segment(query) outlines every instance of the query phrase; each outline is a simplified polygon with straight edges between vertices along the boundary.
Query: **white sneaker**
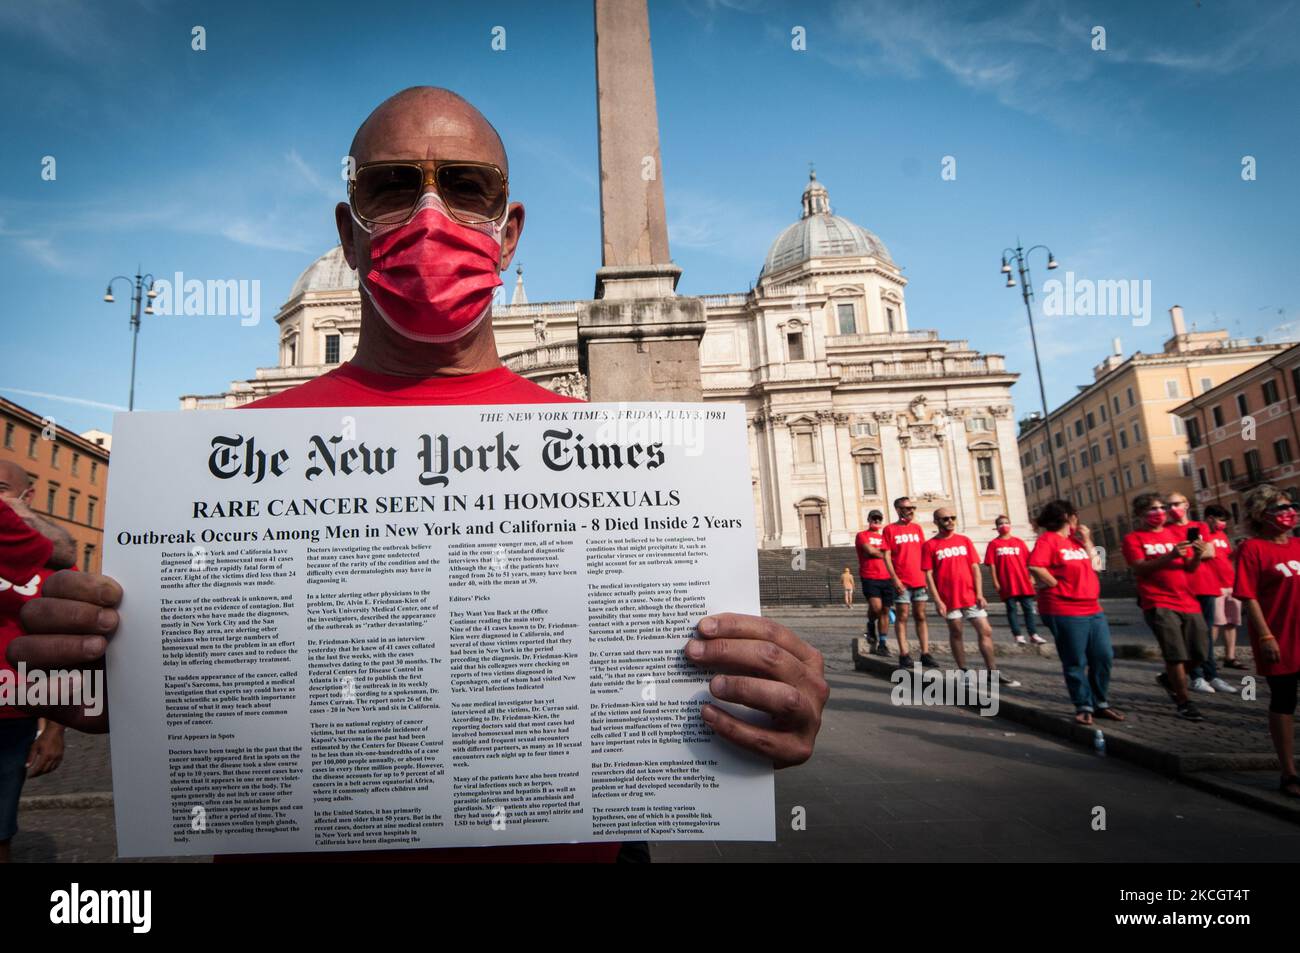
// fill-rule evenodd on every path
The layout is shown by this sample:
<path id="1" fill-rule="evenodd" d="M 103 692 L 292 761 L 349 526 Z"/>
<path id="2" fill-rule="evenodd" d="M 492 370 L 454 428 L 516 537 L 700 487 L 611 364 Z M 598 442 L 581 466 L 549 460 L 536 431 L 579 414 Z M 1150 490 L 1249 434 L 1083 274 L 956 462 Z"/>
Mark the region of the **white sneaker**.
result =
<path id="1" fill-rule="evenodd" d="M 1216 692 L 1222 692 L 1226 693 L 1237 694 L 1238 689 L 1223 679 L 1216 677 L 1210 681 L 1210 684 Z"/>
<path id="2" fill-rule="evenodd" d="M 1211 694 L 1215 693 L 1215 688 L 1211 686 L 1209 682 L 1204 677 L 1198 677 L 1191 682 L 1190 689 L 1197 692 Z"/>
<path id="3" fill-rule="evenodd" d="M 1021 682 L 1004 673 L 998 671 L 999 679 L 999 686 L 1007 688 L 1016 688 L 1021 687 Z"/>
<path id="4" fill-rule="evenodd" d="M 1027 645 L 1028 642 L 1025 636 L 1021 635 L 1014 636 L 1014 642 L 1019 645 Z"/>
<path id="5" fill-rule="evenodd" d="M 1035 633 L 1030 637 L 1032 644 L 1038 645 L 1045 644 L 1047 640 L 1040 636 Z"/>

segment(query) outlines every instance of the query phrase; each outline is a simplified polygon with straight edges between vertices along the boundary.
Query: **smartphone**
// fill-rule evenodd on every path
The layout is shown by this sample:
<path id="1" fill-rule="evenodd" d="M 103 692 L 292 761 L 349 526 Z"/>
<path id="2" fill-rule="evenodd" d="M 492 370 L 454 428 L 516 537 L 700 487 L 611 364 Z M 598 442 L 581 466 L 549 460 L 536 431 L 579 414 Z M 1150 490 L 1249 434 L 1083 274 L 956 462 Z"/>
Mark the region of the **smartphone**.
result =
<path id="1" fill-rule="evenodd" d="M 1186 538 L 1188 542 L 1194 543 L 1200 541 L 1200 528 L 1195 526 L 1189 527 Z"/>

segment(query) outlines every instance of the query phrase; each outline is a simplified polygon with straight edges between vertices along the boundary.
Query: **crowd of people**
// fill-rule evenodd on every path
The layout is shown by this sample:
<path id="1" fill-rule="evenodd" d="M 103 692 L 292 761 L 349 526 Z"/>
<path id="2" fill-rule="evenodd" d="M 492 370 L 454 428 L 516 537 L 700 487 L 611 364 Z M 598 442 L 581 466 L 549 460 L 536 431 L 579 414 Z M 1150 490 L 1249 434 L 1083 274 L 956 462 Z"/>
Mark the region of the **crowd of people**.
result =
<path id="1" fill-rule="evenodd" d="M 1135 581 L 1141 613 L 1158 646 L 1164 667 L 1155 680 L 1171 696 L 1177 718 L 1196 723 L 1207 718 L 1191 698 L 1195 694 L 1238 694 L 1240 689 L 1222 676 L 1221 669 L 1246 669 L 1236 657 L 1237 626 L 1246 623 L 1256 671 L 1270 685 L 1269 729 L 1281 770 L 1280 790 L 1289 797 L 1300 797 L 1300 782 L 1294 768 L 1294 718 L 1300 674 L 1300 539 L 1296 535 L 1296 505 L 1284 491 L 1262 484 L 1245 499 L 1245 536 L 1235 540 L 1229 535 L 1230 513 L 1220 505 L 1206 506 L 1203 520 L 1192 520 L 1188 499 L 1181 492 L 1140 494 L 1132 503 L 1133 528 L 1122 539 L 1122 552 Z M 1100 596 L 1105 557 L 1069 501 L 1056 499 L 1034 515 L 1032 543 L 1016 537 L 1007 515 L 995 519 L 997 536 L 988 543 L 981 562 L 989 567 L 1015 644 L 1043 644 L 1040 627 L 1052 637 L 1078 725 L 1093 726 L 1098 720 L 1125 721 L 1127 716 L 1111 703 L 1110 688 L 1114 651 Z M 968 619 L 977 634 L 979 651 L 990 674 L 998 670 L 978 557 L 973 541 L 957 532 L 955 513 L 945 507 L 934 511 L 934 532 L 928 536 L 914 520 L 916 508 L 906 497 L 894 501 L 897 520 L 885 526 L 882 512 L 873 509 L 856 540 L 860 579 L 867 602 L 866 641 L 872 654 L 889 657 L 888 636 L 892 619 L 900 668 L 913 666 L 907 620 L 912 619 L 923 668 L 939 666 L 929 651 L 927 602 L 947 621 L 952 656 L 957 669 L 967 671 L 963 629 Z M 999 671 L 1001 688 L 1020 684 Z M 1215 640 L 1223 644 L 1223 660 L 1216 659 Z M 846 568 L 846 589 L 853 579 Z"/>

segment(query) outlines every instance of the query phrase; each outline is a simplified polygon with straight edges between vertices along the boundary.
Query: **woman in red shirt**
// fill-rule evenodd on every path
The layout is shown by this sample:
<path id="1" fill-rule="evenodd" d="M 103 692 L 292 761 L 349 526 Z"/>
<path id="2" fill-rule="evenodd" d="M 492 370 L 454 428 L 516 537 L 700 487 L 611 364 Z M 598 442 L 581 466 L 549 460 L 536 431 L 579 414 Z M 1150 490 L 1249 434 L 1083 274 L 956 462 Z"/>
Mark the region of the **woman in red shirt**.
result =
<path id="1" fill-rule="evenodd" d="M 1113 656 L 1108 624 L 1099 602 L 1100 587 L 1086 528 L 1080 525 L 1074 506 L 1066 500 L 1057 500 L 1046 505 L 1034 520 L 1042 532 L 1036 541 L 1029 559 L 1029 570 L 1039 588 L 1038 605 L 1041 618 L 1053 635 L 1070 697 L 1076 709 L 1075 721 L 1084 726 L 1092 726 L 1094 716 L 1123 722 L 1125 715 L 1109 705 L 1108 692 Z"/>
<path id="2" fill-rule="evenodd" d="M 1258 673 L 1266 678 L 1270 690 L 1269 729 L 1282 772 L 1280 789 L 1287 797 L 1300 798 L 1300 783 L 1294 767 L 1294 714 L 1297 702 L 1297 683 L 1300 678 L 1300 540 L 1290 534 L 1297 521 L 1296 506 L 1287 494 L 1266 483 L 1253 490 L 1245 500 L 1246 519 L 1251 535 L 1239 548 L 1234 590 L 1235 597 L 1241 601 Z"/>

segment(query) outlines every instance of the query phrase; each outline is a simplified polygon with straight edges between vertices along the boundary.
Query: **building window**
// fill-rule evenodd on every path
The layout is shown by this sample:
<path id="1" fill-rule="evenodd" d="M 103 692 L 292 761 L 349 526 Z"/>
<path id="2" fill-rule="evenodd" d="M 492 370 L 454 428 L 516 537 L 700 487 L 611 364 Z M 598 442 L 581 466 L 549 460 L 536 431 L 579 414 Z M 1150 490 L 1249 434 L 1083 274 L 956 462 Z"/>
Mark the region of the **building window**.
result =
<path id="1" fill-rule="evenodd" d="M 1175 415 L 1170 415 L 1172 431 L 1173 435 L 1178 436 L 1185 435 L 1187 432 L 1183 419 Z"/>
<path id="2" fill-rule="evenodd" d="M 1126 393 L 1128 405 L 1130 407 L 1134 406 L 1135 401 L 1133 389 L 1130 387 L 1126 388 Z"/>
<path id="3" fill-rule="evenodd" d="M 801 332 L 791 332 L 787 334 L 788 360 L 795 361 L 804 360 L 803 336 Z"/>
<path id="4" fill-rule="evenodd" d="M 90 471 L 90 482 L 93 484 L 97 483 L 98 461 L 92 461 Z"/>
<path id="5" fill-rule="evenodd" d="M 1266 406 L 1278 402 L 1279 398 L 1279 394 L 1276 379 L 1269 379 L 1262 384 L 1262 391 L 1263 401 Z"/>
<path id="6" fill-rule="evenodd" d="M 1166 397 L 1172 398 L 1179 397 L 1179 385 L 1177 379 L 1167 379 L 1165 382 Z"/>
<path id="7" fill-rule="evenodd" d="M 87 510 L 87 523 L 93 527 L 95 524 L 95 519 L 98 500 L 94 497 L 88 497 Z"/>
<path id="8" fill-rule="evenodd" d="M 34 432 L 29 435 L 28 457 L 35 459 L 37 455 L 37 447 L 38 435 Z"/>
<path id="9" fill-rule="evenodd" d="M 1292 458 L 1288 439 L 1283 438 L 1273 442 L 1273 447 L 1278 465 L 1290 462 Z"/>
<path id="10" fill-rule="evenodd" d="M 1126 430 L 1121 429 L 1118 433 L 1119 435 L 1119 443 L 1121 449 L 1128 449 L 1128 438 Z"/>
<path id="11" fill-rule="evenodd" d="M 859 472 L 863 496 L 872 497 L 879 495 L 875 460 L 867 460 L 859 462 Z"/>
<path id="12" fill-rule="evenodd" d="M 1184 421 L 1184 430 L 1187 436 L 1190 448 L 1195 448 L 1201 445 L 1202 439 L 1199 427 L 1199 420 L 1196 418 L 1189 418 Z M 1180 418 L 1174 417 L 1174 421 L 1180 421 Z M 1175 426 L 1175 433 L 1178 432 L 1177 426 Z"/>
<path id="13" fill-rule="evenodd" d="M 1219 461 L 1219 469 L 1220 481 L 1224 483 L 1230 483 L 1234 478 L 1234 466 L 1232 458 L 1224 458 Z"/>
<path id="14" fill-rule="evenodd" d="M 1112 437 L 1108 436 L 1105 438 L 1106 452 L 1107 456 L 1113 456 L 1115 452 L 1114 442 Z"/>
<path id="15" fill-rule="evenodd" d="M 1088 412 L 1086 415 L 1086 429 L 1090 431 L 1095 428 L 1096 422 L 1096 418 L 1092 412 Z"/>
<path id="16" fill-rule="evenodd" d="M 67 519 L 71 521 L 76 521 L 76 508 L 78 500 L 78 493 L 74 490 L 69 491 L 67 510 Z"/>
<path id="17" fill-rule="evenodd" d="M 1082 419 L 1075 420 L 1075 436 L 1082 436 L 1084 432 L 1084 423 Z"/>
<path id="18" fill-rule="evenodd" d="M 1232 521 L 1235 525 L 1240 522 L 1240 519 L 1238 507 L 1238 503 L 1234 500 L 1230 505 L 1232 516 Z"/>
<path id="19" fill-rule="evenodd" d="M 894 308 L 890 307 L 886 307 L 888 330 L 891 332 L 897 331 L 897 327 Z"/>
<path id="20" fill-rule="evenodd" d="M 1253 449 L 1245 452 L 1244 459 L 1248 479 L 1254 481 L 1258 481 L 1262 479 L 1262 468 L 1260 462 L 1260 457 L 1258 449 Z"/>
<path id="21" fill-rule="evenodd" d="M 1124 471 L 1125 485 L 1129 489 L 1133 488 L 1133 481 L 1131 468 L 1125 467 Z"/>
<path id="22" fill-rule="evenodd" d="M 1293 394 L 1300 396 L 1300 365 L 1291 370 L 1292 382 L 1292 388 Z"/>
<path id="23" fill-rule="evenodd" d="M 1093 464 L 1100 462 L 1101 457 L 1100 448 L 1098 444 L 1092 444 L 1090 448 L 1090 459 Z"/>
<path id="24" fill-rule="evenodd" d="M 1100 499 L 1105 499 L 1106 496 L 1105 483 L 1104 479 L 1099 478 L 1096 482 L 1097 492 Z"/>
<path id="25" fill-rule="evenodd" d="M 1200 388 L 1202 393 L 1209 391 L 1213 388 L 1213 384 L 1211 378 L 1200 378 Z"/>
<path id="26" fill-rule="evenodd" d="M 976 460 L 979 485 L 981 491 L 996 491 L 996 484 L 993 465 L 993 459 L 989 456 L 978 456 Z"/>
<path id="27" fill-rule="evenodd" d="M 852 303 L 839 303 L 837 306 L 839 329 L 839 334 L 852 334 L 856 332 L 855 310 Z"/>
<path id="28" fill-rule="evenodd" d="M 1207 474 L 1205 468 L 1198 468 L 1197 472 L 1199 480 L 1199 488 L 1203 490 L 1208 489 L 1209 485 Z"/>
<path id="29" fill-rule="evenodd" d="M 1064 442 L 1062 433 L 1059 430 L 1054 436 L 1055 442 L 1055 446 L 1058 448 L 1063 448 Z"/>
<path id="30" fill-rule="evenodd" d="M 51 467 L 55 469 L 59 468 L 59 460 L 60 446 L 56 443 L 52 443 L 51 448 Z"/>
<path id="31" fill-rule="evenodd" d="M 861 421 L 852 425 L 851 432 L 853 436 L 863 437 L 864 436 L 875 436 L 878 432 L 878 427 L 875 422 L 867 421 Z"/>
<path id="32" fill-rule="evenodd" d="M 287 362 L 289 366 L 296 366 L 296 341 L 289 343 L 288 350 L 288 360 Z"/>
<path id="33" fill-rule="evenodd" d="M 1069 471 L 1067 462 L 1063 461 L 1058 466 L 1059 477 L 1064 477 L 1068 476 Z"/>
<path id="34" fill-rule="evenodd" d="M 1135 421 L 1132 426 L 1133 437 L 1134 443 L 1140 443 L 1142 439 L 1141 432 L 1139 424 Z"/>
<path id="35" fill-rule="evenodd" d="M 1106 405 L 1103 400 L 1103 403 L 1099 407 L 1100 414 L 1100 418 L 1102 422 L 1106 422 L 1108 418 L 1107 413 L 1107 409 Z"/>
<path id="36" fill-rule="evenodd" d="M 13 450 L 13 438 L 15 430 L 15 425 L 11 422 L 6 422 L 5 427 L 3 447 L 6 449 Z"/>
<path id="37" fill-rule="evenodd" d="M 1087 502 L 1090 504 L 1094 502 L 1094 498 L 1092 486 L 1089 482 L 1085 487 L 1087 494 Z"/>
<path id="38" fill-rule="evenodd" d="M 1236 395 L 1236 402 L 1239 414 L 1244 417 L 1249 414 L 1248 400 L 1244 392 L 1240 394 Z"/>
<path id="39" fill-rule="evenodd" d="M 1217 405 L 1212 408 L 1211 413 L 1214 426 L 1216 428 L 1222 427 L 1224 424 L 1224 419 L 1221 406 Z"/>
<path id="40" fill-rule="evenodd" d="M 795 434 L 796 452 L 797 462 L 802 463 L 815 463 L 815 450 L 813 436 L 811 431 L 800 432 Z"/>
<path id="41" fill-rule="evenodd" d="M 1079 454 L 1079 465 L 1081 469 L 1089 467 L 1089 457 L 1087 451 L 1084 451 Z"/>
<path id="42" fill-rule="evenodd" d="M 1119 414 L 1121 411 L 1120 401 L 1118 396 L 1114 395 L 1112 403 L 1113 403 L 1113 410 L 1115 414 Z"/>
<path id="43" fill-rule="evenodd" d="M 340 355 L 340 335 L 327 335 L 325 338 L 325 364 L 335 364 L 339 363 Z"/>
<path id="44" fill-rule="evenodd" d="M 1179 458 L 1180 470 L 1182 476 L 1190 478 L 1192 474 L 1192 462 L 1190 456 L 1186 455 L 1181 455 Z"/>
<path id="45" fill-rule="evenodd" d="M 80 454 L 73 451 L 71 462 L 71 474 L 75 476 L 79 475 Z"/>
<path id="46" fill-rule="evenodd" d="M 992 432 L 994 429 L 994 424 L 992 418 L 981 416 L 967 418 L 966 423 L 966 428 L 968 432 Z"/>
<path id="47" fill-rule="evenodd" d="M 83 554 L 83 559 L 82 572 L 90 572 L 95 548 L 93 544 L 86 543 L 84 547 Z"/>
<path id="48" fill-rule="evenodd" d="M 47 490 L 47 513 L 53 514 L 55 508 L 58 485 L 51 482 Z"/>
<path id="49" fill-rule="evenodd" d="M 1149 480 L 1149 475 L 1145 461 L 1139 461 L 1139 470 L 1141 483 L 1145 485 Z"/>
<path id="50" fill-rule="evenodd" d="M 1118 473 L 1113 471 L 1111 474 L 1112 488 L 1113 495 L 1120 495 L 1120 485 Z"/>

